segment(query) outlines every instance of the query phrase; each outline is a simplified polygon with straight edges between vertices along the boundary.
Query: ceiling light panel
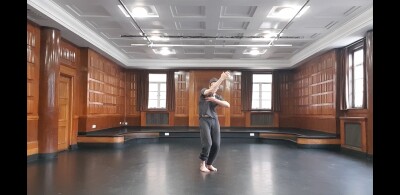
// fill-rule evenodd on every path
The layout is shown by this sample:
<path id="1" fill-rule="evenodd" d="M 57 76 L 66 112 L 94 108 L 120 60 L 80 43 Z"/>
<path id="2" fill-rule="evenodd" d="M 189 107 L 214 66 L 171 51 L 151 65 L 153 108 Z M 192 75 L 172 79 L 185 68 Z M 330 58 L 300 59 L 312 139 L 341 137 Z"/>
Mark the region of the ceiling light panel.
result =
<path id="1" fill-rule="evenodd" d="M 175 22 L 176 29 L 179 30 L 204 30 L 206 29 L 205 22 L 203 21 L 177 21 L 179 22 Z"/>
<path id="2" fill-rule="evenodd" d="M 184 50 L 184 54 L 205 54 L 205 50 L 201 48 L 185 48 Z"/>
<path id="3" fill-rule="evenodd" d="M 301 8 L 301 6 L 273 6 L 269 13 L 268 12 L 267 18 L 275 18 L 286 19 L 290 19 L 294 17 L 296 14 L 296 17 L 300 17 L 302 15 L 308 10 L 310 6 L 305 6 L 299 13 L 299 11 Z"/>
<path id="4" fill-rule="evenodd" d="M 220 21 L 218 25 L 218 30 L 246 30 L 250 23 L 248 22 L 243 22 L 227 21 Z"/>
<path id="5" fill-rule="evenodd" d="M 170 6 L 170 9 L 173 17 L 182 18 L 186 17 L 191 18 L 201 18 L 206 16 L 205 10 L 205 6 L 189 6 L 183 5 L 185 6 Z"/>
<path id="6" fill-rule="evenodd" d="M 142 5 L 138 6 L 127 6 L 130 12 L 133 17 L 138 19 L 143 18 L 155 17 L 159 17 L 158 13 L 154 5 Z"/>
<path id="7" fill-rule="evenodd" d="M 257 6 L 221 6 L 221 10 L 220 15 L 221 18 L 252 18 L 257 8 Z"/>
<path id="8" fill-rule="evenodd" d="M 71 5 L 66 5 L 66 7 L 76 14 L 81 17 L 109 17 L 111 16 L 109 12 L 102 6 L 94 4 L 89 5 L 91 6 L 85 5 L 81 5 L 69 4 Z"/>
<path id="9" fill-rule="evenodd" d="M 235 49 L 229 48 L 215 48 L 214 50 L 214 54 L 233 54 L 235 53 Z"/>

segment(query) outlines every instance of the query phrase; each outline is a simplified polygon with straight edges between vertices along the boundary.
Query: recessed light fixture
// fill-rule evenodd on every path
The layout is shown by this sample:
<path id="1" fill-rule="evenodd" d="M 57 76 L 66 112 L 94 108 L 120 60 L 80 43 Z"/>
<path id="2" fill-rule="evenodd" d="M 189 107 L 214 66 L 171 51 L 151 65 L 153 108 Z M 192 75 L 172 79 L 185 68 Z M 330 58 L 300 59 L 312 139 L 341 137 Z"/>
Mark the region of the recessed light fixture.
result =
<path id="1" fill-rule="evenodd" d="M 144 17 L 148 16 L 148 12 L 146 8 L 142 7 L 136 7 L 134 8 L 133 8 L 131 12 L 133 17 Z"/>
<path id="2" fill-rule="evenodd" d="M 150 5 L 145 6 L 135 7 L 130 11 L 130 14 L 134 17 L 140 18 L 153 17 L 159 17 L 155 7 Z M 122 5 L 118 5 L 118 6 L 121 11 L 126 17 L 130 17 L 129 13 L 128 13 Z"/>
<path id="3" fill-rule="evenodd" d="M 245 49 L 243 52 L 243 54 L 246 54 L 254 56 L 258 55 L 263 54 L 268 50 L 266 49 L 261 49 L 261 50 L 256 48 L 252 48 L 250 49 Z"/>
<path id="4" fill-rule="evenodd" d="M 170 49 L 167 47 L 163 47 L 159 49 L 153 49 L 154 53 L 159 54 L 165 56 L 172 54 L 176 54 L 176 51 L 174 49 Z"/>
<path id="5" fill-rule="evenodd" d="M 289 19 L 293 17 L 301 8 L 301 6 L 273 6 L 273 7 L 266 17 L 270 18 L 274 18 Z M 305 6 L 296 16 L 296 18 L 301 16 L 308 10 L 310 6 Z"/>

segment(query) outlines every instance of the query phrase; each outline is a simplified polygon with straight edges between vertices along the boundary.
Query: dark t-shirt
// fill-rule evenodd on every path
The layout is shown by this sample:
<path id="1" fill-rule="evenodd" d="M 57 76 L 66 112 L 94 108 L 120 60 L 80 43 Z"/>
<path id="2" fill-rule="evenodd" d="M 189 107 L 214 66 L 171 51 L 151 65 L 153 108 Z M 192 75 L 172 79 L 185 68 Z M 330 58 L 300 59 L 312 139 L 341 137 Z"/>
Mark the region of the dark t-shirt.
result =
<path id="1" fill-rule="evenodd" d="M 206 101 L 206 99 L 204 99 L 208 96 L 203 95 L 206 89 L 208 88 L 203 88 L 200 93 L 199 101 L 198 106 L 199 104 L 199 117 L 202 115 L 208 115 L 214 118 L 218 118 L 215 108 L 219 105 L 215 103 L 210 101 Z M 222 101 L 226 101 L 222 98 L 222 96 L 215 94 L 215 98 Z"/>

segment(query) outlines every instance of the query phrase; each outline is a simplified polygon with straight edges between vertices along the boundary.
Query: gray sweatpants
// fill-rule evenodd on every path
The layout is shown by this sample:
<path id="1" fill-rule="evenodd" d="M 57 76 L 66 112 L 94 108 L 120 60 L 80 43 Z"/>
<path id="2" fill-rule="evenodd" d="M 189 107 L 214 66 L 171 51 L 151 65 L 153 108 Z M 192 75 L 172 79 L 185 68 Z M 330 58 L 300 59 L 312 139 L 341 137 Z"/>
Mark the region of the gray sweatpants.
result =
<path id="1" fill-rule="evenodd" d="M 199 157 L 202 161 L 206 161 L 207 166 L 208 165 L 212 165 L 217 155 L 220 148 L 220 125 L 218 119 L 210 118 L 205 118 L 201 117 L 199 120 L 200 133 L 201 143 L 202 149 Z"/>

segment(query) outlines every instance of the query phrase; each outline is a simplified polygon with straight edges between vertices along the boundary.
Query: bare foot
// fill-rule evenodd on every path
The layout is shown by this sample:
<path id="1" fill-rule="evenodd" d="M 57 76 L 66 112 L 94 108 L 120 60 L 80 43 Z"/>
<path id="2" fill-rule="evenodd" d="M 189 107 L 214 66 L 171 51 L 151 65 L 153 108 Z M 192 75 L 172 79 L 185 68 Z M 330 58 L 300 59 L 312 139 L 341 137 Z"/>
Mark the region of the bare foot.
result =
<path id="1" fill-rule="evenodd" d="M 200 171 L 205 172 L 209 172 L 211 171 L 202 164 L 200 166 Z"/>
<path id="2" fill-rule="evenodd" d="M 211 165 L 207 165 L 207 169 L 209 169 L 211 171 L 217 171 L 217 168 L 216 168 Z"/>

